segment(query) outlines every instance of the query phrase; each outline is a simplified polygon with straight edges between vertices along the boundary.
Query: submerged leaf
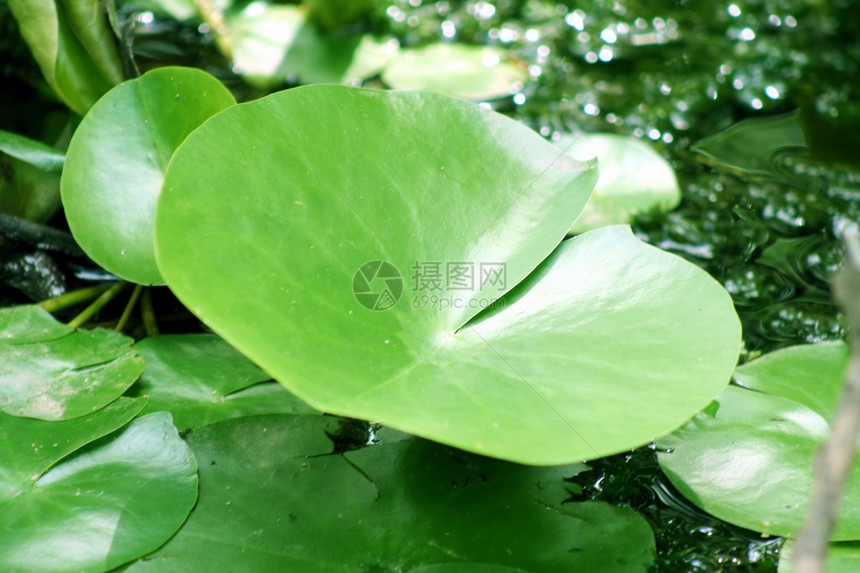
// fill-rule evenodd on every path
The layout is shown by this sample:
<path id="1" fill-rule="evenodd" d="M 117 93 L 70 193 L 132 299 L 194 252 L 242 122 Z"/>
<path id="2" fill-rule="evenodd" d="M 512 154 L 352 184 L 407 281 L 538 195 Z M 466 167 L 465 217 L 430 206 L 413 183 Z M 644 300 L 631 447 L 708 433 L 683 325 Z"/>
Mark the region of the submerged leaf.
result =
<path id="1" fill-rule="evenodd" d="M 220 338 L 212 335 L 162 335 L 144 339 L 135 345 L 146 363 L 146 368 L 139 382 L 132 390 L 132 395 L 148 397 L 148 402 L 144 412 L 170 411 L 174 422 L 181 429 L 195 429 L 226 418 L 273 413 L 314 413 L 313 409 L 274 382 L 265 382 L 272 379 Z"/>
<path id="2" fill-rule="evenodd" d="M 799 117 L 799 111 L 779 116 L 744 120 L 715 135 L 703 139 L 692 146 L 692 150 L 701 154 L 708 160 L 716 164 L 744 174 L 781 178 L 785 176 L 778 170 L 777 161 L 782 155 L 801 152 L 807 148 L 806 138 Z"/>
<path id="3" fill-rule="evenodd" d="M 423 440 L 385 431 L 380 444 L 338 455 L 326 435 L 336 429 L 336 420 L 315 416 L 270 415 L 235 419 L 208 426 L 189 435 L 189 442 L 200 464 L 200 501 L 186 524 L 166 546 L 130 567 L 129 573 L 148 571 L 199 572 L 201 563 L 217 562 L 222 571 L 300 571 L 308 573 L 336 571 L 410 571 L 433 564 L 450 564 L 446 571 L 558 571 L 645 572 L 654 554 L 653 534 L 643 518 L 630 509 L 598 502 L 561 504 L 568 497 L 563 480 L 584 467 L 532 468 L 464 454 Z"/>

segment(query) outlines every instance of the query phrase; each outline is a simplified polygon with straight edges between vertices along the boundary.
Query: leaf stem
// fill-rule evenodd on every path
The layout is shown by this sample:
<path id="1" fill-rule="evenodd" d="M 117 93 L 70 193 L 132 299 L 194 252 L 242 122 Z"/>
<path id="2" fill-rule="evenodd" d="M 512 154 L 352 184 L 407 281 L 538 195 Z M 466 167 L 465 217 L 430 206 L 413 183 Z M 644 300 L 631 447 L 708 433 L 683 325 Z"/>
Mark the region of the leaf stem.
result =
<path id="1" fill-rule="evenodd" d="M 68 308 L 84 302 L 88 302 L 96 298 L 110 288 L 110 285 L 97 285 L 68 292 L 58 296 L 44 300 L 35 305 L 49 312 L 54 312 Z"/>
<path id="2" fill-rule="evenodd" d="M 832 424 L 831 436 L 818 453 L 815 464 L 815 481 L 806 521 L 797 536 L 792 556 L 796 573 L 818 573 L 825 570 L 830 537 L 838 518 L 847 481 L 852 470 L 860 431 L 860 235 L 855 229 L 844 233 L 845 257 L 842 270 L 836 276 L 833 285 L 834 297 L 844 311 L 851 354 L 846 375 L 846 384 Z"/>
<path id="3" fill-rule="evenodd" d="M 74 328 L 79 328 L 84 324 L 129 284 L 125 281 L 118 281 L 100 295 L 87 307 L 67 324 Z"/>
<path id="4" fill-rule="evenodd" d="M 152 287 L 144 289 L 141 299 L 141 314 L 145 332 L 147 336 L 155 336 L 159 334 L 159 331 L 152 302 L 152 297 L 151 295 Z"/>
<path id="5" fill-rule="evenodd" d="M 141 284 L 137 284 L 134 289 L 115 327 L 115 331 L 120 332 L 124 329 L 143 287 Z"/>

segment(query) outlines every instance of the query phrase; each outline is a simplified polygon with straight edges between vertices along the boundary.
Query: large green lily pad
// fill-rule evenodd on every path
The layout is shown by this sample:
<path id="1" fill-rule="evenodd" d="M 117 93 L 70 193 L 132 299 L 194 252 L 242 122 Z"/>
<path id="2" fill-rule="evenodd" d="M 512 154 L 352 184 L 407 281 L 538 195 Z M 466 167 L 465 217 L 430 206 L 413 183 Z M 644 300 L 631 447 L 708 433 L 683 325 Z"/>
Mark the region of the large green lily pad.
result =
<path id="1" fill-rule="evenodd" d="M 54 320 L 46 311 L 34 306 L 0 309 L 0 361 L 4 364 L 0 375 L 0 410 L 11 414 L 50 420 L 65 420 L 94 412 L 119 397 L 133 384 L 144 369 L 143 361 L 132 347 L 133 340 L 121 333 L 101 329 L 76 331 Z"/>
<path id="2" fill-rule="evenodd" d="M 653 535 L 646 521 L 633 511 L 599 502 L 561 504 L 569 496 L 562 481 L 583 467 L 533 468 L 469 455 L 391 431 L 381 432 L 382 444 L 343 454 L 331 454 L 332 445 L 326 434 L 336 431 L 337 420 L 316 416 L 269 415 L 234 419 L 214 424 L 189 434 L 188 440 L 200 464 L 200 501 L 186 524 L 167 545 L 130 568 L 129 572 L 153 571 L 194 572 L 210 569 L 217 562 L 219 571 L 300 571 L 308 573 L 344 571 L 411 571 L 430 564 L 448 564 L 447 571 L 510 571 L 506 567 L 535 572 L 580 571 L 622 572 L 646 570 L 654 554 Z M 486 565 L 455 569 L 449 564 L 466 565 L 473 562 Z"/>
<path id="3" fill-rule="evenodd" d="M 327 412 L 374 421 L 472 451 L 531 464 L 561 464 L 630 449 L 670 432 L 713 399 L 727 384 L 739 350 L 740 327 L 728 294 L 699 268 L 637 241 L 626 227 L 609 227 L 566 242 L 533 272 L 557 245 L 583 207 L 595 178 L 590 165 L 576 162 L 522 125 L 466 102 L 432 94 L 369 91 L 335 86 L 310 86 L 284 92 L 224 111 L 196 130 L 178 150 L 169 169 L 155 219 L 158 265 L 173 291 L 214 330 L 311 406 Z M 483 308 L 504 295 L 492 314 L 467 325 Z"/>
<path id="4" fill-rule="evenodd" d="M 109 271 L 129 281 L 144 284 L 164 284 L 154 262 L 153 243 L 153 215 L 167 165 L 174 151 L 187 135 L 212 115 L 236 103 L 231 94 L 217 79 L 202 71 L 189 68 L 165 67 L 150 71 L 140 78 L 120 84 L 98 101 L 75 132 L 69 146 L 61 184 L 62 201 L 70 228 L 76 240 L 92 259 Z"/>
<path id="5" fill-rule="evenodd" d="M 717 398 L 713 405 L 695 417 L 688 425 L 657 443 L 670 451 L 659 455 L 661 467 L 679 491 L 701 508 L 721 519 L 750 529 L 776 535 L 790 535 L 798 531 L 806 515 L 813 482 L 813 459 L 820 445 L 830 433 L 829 417 L 834 408 L 835 399 L 843 385 L 844 367 L 841 371 L 837 365 L 845 364 L 846 350 L 842 342 L 781 349 L 738 368 L 737 378 L 755 391 L 731 386 Z M 860 472 L 856 470 L 849 480 L 840 518 L 833 535 L 834 541 L 860 539 Z"/>
<path id="6" fill-rule="evenodd" d="M 171 411 L 175 425 L 182 429 L 195 429 L 225 418 L 271 413 L 314 413 L 313 409 L 284 389 L 280 384 L 269 382 L 270 377 L 221 339 L 213 335 L 163 335 L 146 338 L 135 345 L 146 363 L 146 369 L 138 382 L 131 390 L 130 395 L 148 397 L 144 412 Z"/>
<path id="7" fill-rule="evenodd" d="M 4 488 L 0 502 L 0 569 L 11 572 L 26 571 L 57 572 L 106 571 L 156 549 L 179 528 L 196 500 L 196 464 L 188 446 L 180 439 L 166 412 L 137 419 L 124 429 L 95 443 L 64 460 L 43 474 L 4 476 L 4 482 L 12 481 L 12 488 Z M 63 431 L 79 421 L 49 424 L 45 422 L 26 420 L 52 432 L 55 440 L 64 439 Z M 12 464 L 19 461 L 34 448 L 26 448 L 12 457 Z M 17 433 L 17 441 L 30 441 L 28 433 Z M 53 450 L 47 443 L 42 448 Z"/>

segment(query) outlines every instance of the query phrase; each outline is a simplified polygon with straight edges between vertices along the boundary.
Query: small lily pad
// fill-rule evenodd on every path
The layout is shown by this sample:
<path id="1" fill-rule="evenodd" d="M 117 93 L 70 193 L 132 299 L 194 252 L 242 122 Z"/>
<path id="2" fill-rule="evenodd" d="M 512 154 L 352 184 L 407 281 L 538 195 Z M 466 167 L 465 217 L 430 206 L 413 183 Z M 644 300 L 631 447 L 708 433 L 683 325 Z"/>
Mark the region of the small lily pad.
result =
<path id="1" fill-rule="evenodd" d="M 569 233 L 580 233 L 603 226 L 629 223 L 635 214 L 652 209 L 671 210 L 679 204 L 681 198 L 679 185 L 673 168 L 662 156 L 644 142 L 630 137 L 613 134 L 595 134 L 583 133 L 576 135 L 567 135 L 557 142 L 558 146 L 577 160 L 585 161 L 596 157 L 598 161 L 598 180 L 587 205 L 571 228 Z"/>
<path id="2" fill-rule="evenodd" d="M 65 420 L 92 413 L 119 397 L 136 380 L 143 370 L 143 361 L 132 347 L 133 340 L 123 334 L 102 329 L 76 331 L 55 321 L 48 313 L 38 307 L 28 306 L 0 310 L 0 326 L 6 327 L 0 332 L 0 361 L 4 366 L 0 379 L 0 410 L 15 415 L 51 420 Z M 39 330 L 27 332 L 33 325 Z"/>
<path id="3" fill-rule="evenodd" d="M 38 571 L 48 573 L 109 570 L 157 548 L 179 528 L 196 500 L 197 487 L 196 464 L 188 446 L 180 439 L 166 412 L 137 419 L 124 429 L 93 443 L 65 459 L 40 476 L 34 473 L 10 481 L 0 494 L 0 566 L 4 571 Z M 16 440 L 30 441 L 26 425 L 39 425 L 51 431 L 54 440 L 61 440 L 68 426 L 82 425 L 82 421 L 51 423 L 21 419 L 17 424 Z M 0 426 L 10 419 L 0 417 Z M 48 443 L 42 448 L 53 449 Z"/>
<path id="4" fill-rule="evenodd" d="M 746 528 L 774 535 L 792 535 L 798 531 L 806 515 L 813 482 L 813 460 L 818 449 L 830 432 L 829 418 L 844 381 L 845 347 L 841 342 L 782 349 L 739 367 L 736 378 L 755 390 L 732 386 L 726 389 L 712 405 L 675 433 L 658 441 L 658 446 L 669 451 L 658 454 L 661 467 L 678 490 L 702 509 L 721 519 Z M 855 460 L 855 470 L 849 479 L 841 512 L 832 539 L 836 541 L 860 539 L 860 460 Z"/>
<path id="5" fill-rule="evenodd" d="M 70 143 L 61 182 L 62 201 L 70 228 L 76 240 L 89 256 L 107 270 L 127 280 L 142 284 L 164 284 L 153 259 L 153 216 L 167 165 L 174 151 L 191 132 L 212 115 L 236 103 L 231 94 L 217 79 L 202 71 L 189 68 L 165 67 L 156 69 L 114 88 L 95 104 L 75 132 Z"/>
<path id="6" fill-rule="evenodd" d="M 428 91 L 477 101 L 495 99 L 509 96 L 517 92 L 528 79 L 528 75 L 524 67 L 512 61 L 506 53 L 498 48 L 448 43 L 438 43 L 418 48 L 402 49 L 397 56 L 383 71 L 382 78 L 387 85 L 395 89 Z"/>
<path id="7" fill-rule="evenodd" d="M 137 384 L 132 388 L 130 395 L 148 397 L 144 412 L 170 411 L 177 427 L 195 429 L 226 418 L 271 413 L 316 413 L 313 409 L 291 394 L 269 376 L 221 339 L 213 335 L 164 335 L 147 338 L 137 343 L 136 347 L 146 363 L 146 368 Z"/>
<path id="8" fill-rule="evenodd" d="M 336 430 L 337 420 L 316 416 L 270 415 L 234 419 L 216 423 L 189 434 L 188 440 L 200 464 L 200 498 L 186 525 L 162 549 L 129 567 L 129 572 L 156 571 L 185 572 L 198 571 L 201 563 L 218 563 L 221 570 L 300 571 L 307 573 L 338 571 L 409 571 L 432 564 L 463 565 L 458 571 L 558 571 L 645 572 L 654 556 L 654 537 L 646 521 L 634 511 L 600 502 L 566 503 L 565 479 L 583 469 L 583 465 L 549 468 L 533 468 L 474 456 L 392 431 L 383 432 L 381 444 L 336 455 L 326 434 Z"/>

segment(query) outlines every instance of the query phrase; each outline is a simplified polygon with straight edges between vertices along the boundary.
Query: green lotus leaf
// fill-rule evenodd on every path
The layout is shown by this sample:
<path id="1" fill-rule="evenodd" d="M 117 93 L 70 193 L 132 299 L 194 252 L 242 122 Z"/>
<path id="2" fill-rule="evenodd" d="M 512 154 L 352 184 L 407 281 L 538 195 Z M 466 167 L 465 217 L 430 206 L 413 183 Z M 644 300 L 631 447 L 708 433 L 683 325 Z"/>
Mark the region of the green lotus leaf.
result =
<path id="1" fill-rule="evenodd" d="M 144 369 L 143 361 L 132 347 L 133 340 L 120 333 L 101 329 L 74 331 L 55 321 L 56 327 L 49 324 L 53 320 L 48 313 L 36 306 L 0 309 L 0 327 L 5 327 L 0 334 L 0 361 L 4 365 L 0 378 L 0 410 L 14 415 L 31 417 L 47 420 L 65 420 L 92 413 L 118 398 L 138 377 Z M 27 331 L 31 326 L 40 330 Z"/>
<path id="2" fill-rule="evenodd" d="M 654 555 L 653 535 L 644 519 L 633 511 L 599 502 L 561 504 L 568 497 L 563 480 L 584 467 L 532 468 L 453 451 L 433 443 L 386 431 L 381 444 L 342 454 L 332 454 L 332 444 L 325 434 L 337 431 L 337 420 L 316 416 L 270 415 L 234 419 L 213 424 L 189 434 L 188 441 L 200 463 L 200 501 L 186 524 L 166 546 L 127 569 L 131 573 L 149 571 L 198 572 L 217 563 L 220 571 L 301 571 L 307 573 L 337 571 L 408 571 L 435 563 L 465 565 L 461 571 L 488 571 L 487 565 L 476 569 L 468 563 L 490 564 L 530 571 L 645 571 Z"/>
<path id="3" fill-rule="evenodd" d="M 195 502 L 197 490 L 196 462 L 188 447 L 180 438 L 167 413 L 160 413 L 137 419 L 125 428 L 90 445 L 67 458 L 36 479 L 28 475 L 9 488 L 4 488 L 0 503 L 0 569 L 11 572 L 27 571 L 54 572 L 106 571 L 154 550 L 167 540 L 182 524 Z M 66 427 L 79 421 L 53 423 L 25 420 L 52 430 L 56 441 L 63 438 Z M 29 441 L 31 437 L 27 433 L 18 435 L 18 440 Z M 0 418 L 1 424 L 9 418 Z"/>
<path id="4" fill-rule="evenodd" d="M 142 340 L 135 345 L 146 363 L 146 369 L 129 395 L 148 397 L 144 412 L 170 411 L 177 427 L 195 429 L 226 418 L 271 413 L 315 413 L 312 409 L 275 382 L 268 382 L 271 378 L 221 339 L 213 335 L 160 335 Z"/>
<path id="5" fill-rule="evenodd" d="M 829 417 L 834 408 L 835 399 L 843 385 L 845 350 L 842 342 L 784 349 L 764 356 L 739 368 L 736 377 L 753 390 L 731 386 L 718 397 L 714 406 L 699 414 L 686 426 L 657 443 L 670 452 L 658 455 L 662 469 L 682 494 L 704 510 L 721 519 L 749 529 L 775 535 L 791 535 L 798 531 L 806 515 L 813 482 L 813 461 L 818 448 L 830 433 Z M 840 517 L 833 535 L 835 541 L 860 539 L 860 471 L 854 471 L 849 479 Z M 855 469 L 860 470 L 860 461 L 855 461 Z"/>
<path id="6" fill-rule="evenodd" d="M 9 5 L 24 40 L 30 49 L 47 82 L 59 97 L 73 110 L 82 115 L 107 91 L 122 78 L 122 67 L 113 38 L 108 29 L 105 17 L 97 0 L 27 0 L 10 0 Z"/>
<path id="7" fill-rule="evenodd" d="M 396 89 L 423 90 L 477 101 L 506 97 L 516 93 L 529 78 L 525 68 L 511 61 L 505 52 L 497 48 L 448 43 L 438 43 L 418 48 L 402 49 L 397 56 L 383 71 L 382 78 L 386 85 Z"/>
<path id="8" fill-rule="evenodd" d="M 856 573 L 860 568 L 860 542 L 843 542 L 839 543 L 832 543 L 828 549 L 825 572 L 828 573 Z M 794 548 L 794 540 L 788 539 L 780 551 L 780 555 L 778 569 L 778 573 L 793 573 L 795 569 L 792 562 L 792 556 Z"/>
<path id="9" fill-rule="evenodd" d="M 0 152 L 27 163 L 43 171 L 53 173 L 61 173 L 65 159 L 65 154 L 39 141 L 11 132 L 0 130 Z"/>
<path id="10" fill-rule="evenodd" d="M 150 71 L 140 78 L 121 84 L 104 96 L 86 116 L 72 137 L 62 178 L 61 193 L 67 219 L 74 237 L 91 258 L 109 271 L 129 281 L 144 284 L 163 284 L 155 264 L 153 250 L 153 219 L 156 202 L 168 163 L 174 151 L 187 135 L 212 115 L 235 103 L 231 94 L 218 80 L 203 71 L 187 68 L 165 67 Z"/>
<path id="11" fill-rule="evenodd" d="M 745 364 L 735 371 L 734 378 L 737 383 L 747 388 L 770 394 L 788 398 L 811 409 L 827 420 L 832 420 L 844 387 L 844 379 L 848 364 L 849 354 L 847 345 L 842 340 L 808 345 L 798 345 L 771 352 Z"/>
<path id="12" fill-rule="evenodd" d="M 599 176 L 590 200 L 570 230 L 571 233 L 580 233 L 607 225 L 630 223 L 633 214 L 653 209 L 670 210 L 680 203 L 680 190 L 674 170 L 666 160 L 644 142 L 625 136 L 610 134 L 583 134 L 563 136 L 556 144 L 575 159 L 583 161 L 596 157 L 599 163 Z"/>
<path id="13" fill-rule="evenodd" d="M 349 83 L 362 80 L 379 73 L 395 56 L 399 48 L 395 40 L 342 31 L 324 34 L 310 21 L 307 10 L 296 6 L 266 5 L 251 2 L 241 10 L 226 14 L 226 19 L 231 32 L 234 69 L 253 85 L 266 89 L 282 84 L 287 80 L 308 83 Z"/>
<path id="14" fill-rule="evenodd" d="M 37 479 L 49 468 L 70 453 L 87 444 L 110 433 L 129 422 L 144 406 L 144 400 L 121 398 L 90 415 L 60 422 L 52 422 L 0 413 L 0 425 L 3 435 L 0 477 L 2 481 L 2 494 L 12 496 L 19 490 L 22 484 L 29 484 Z"/>
<path id="15" fill-rule="evenodd" d="M 740 327 L 727 292 L 698 268 L 636 240 L 627 228 L 609 227 L 564 243 L 536 272 L 532 271 L 556 246 L 587 201 L 595 170 L 571 159 L 522 125 L 470 103 L 431 94 L 371 91 L 335 86 L 306 86 L 232 108 L 204 123 L 178 150 L 169 169 L 155 219 L 159 268 L 178 297 L 220 335 L 311 406 L 329 413 L 370 420 L 479 453 L 532 464 L 561 464 L 627 450 L 670 432 L 711 401 L 726 386 L 738 357 Z M 492 313 L 466 323 L 531 273 L 525 284 L 499 302 Z"/>
<path id="16" fill-rule="evenodd" d="M 293 44 L 300 33 L 309 33 L 306 12 L 297 6 L 270 5 L 261 3 L 247 4 L 244 10 L 228 15 L 227 23 L 230 27 L 232 42 L 232 55 L 235 69 L 247 82 L 265 89 L 286 81 L 286 72 L 283 68 L 285 59 Z"/>

